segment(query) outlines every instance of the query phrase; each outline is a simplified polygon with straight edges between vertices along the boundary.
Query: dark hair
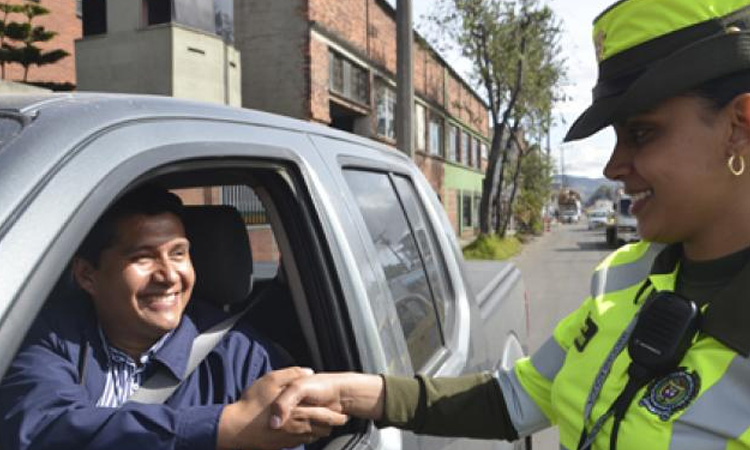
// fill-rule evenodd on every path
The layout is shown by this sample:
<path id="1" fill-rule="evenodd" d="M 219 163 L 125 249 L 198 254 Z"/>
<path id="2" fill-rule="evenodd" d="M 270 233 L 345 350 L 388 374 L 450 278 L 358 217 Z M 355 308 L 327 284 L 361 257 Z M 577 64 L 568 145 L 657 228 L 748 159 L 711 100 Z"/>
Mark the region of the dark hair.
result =
<path id="1" fill-rule="evenodd" d="M 117 224 L 124 218 L 135 215 L 145 215 L 152 216 L 164 213 L 172 213 L 182 219 L 182 203 L 179 197 L 162 188 L 151 185 L 145 185 L 128 192 L 112 204 L 99 219 L 90 231 L 77 251 L 76 256 L 84 259 L 96 267 L 98 266 L 101 254 L 106 249 L 114 243 L 117 231 Z"/>
<path id="2" fill-rule="evenodd" d="M 691 89 L 689 93 L 705 100 L 716 111 L 720 110 L 732 101 L 737 96 L 744 93 L 750 93 L 750 71 L 744 71 L 735 73 L 711 80 L 695 88 Z"/>

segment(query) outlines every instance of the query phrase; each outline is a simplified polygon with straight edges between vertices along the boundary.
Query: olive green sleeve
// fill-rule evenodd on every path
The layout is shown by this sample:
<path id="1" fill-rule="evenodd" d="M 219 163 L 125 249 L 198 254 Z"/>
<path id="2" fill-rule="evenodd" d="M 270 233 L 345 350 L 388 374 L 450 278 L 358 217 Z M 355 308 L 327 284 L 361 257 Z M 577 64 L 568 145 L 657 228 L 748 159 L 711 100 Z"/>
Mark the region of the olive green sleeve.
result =
<path id="1" fill-rule="evenodd" d="M 393 426 L 423 434 L 445 436 L 515 440 L 519 437 L 512 424 L 499 386 L 495 378 L 488 372 L 457 377 L 431 378 L 418 375 L 413 378 L 393 376 L 383 376 L 385 393 L 383 419 L 375 424 L 379 427 Z"/>

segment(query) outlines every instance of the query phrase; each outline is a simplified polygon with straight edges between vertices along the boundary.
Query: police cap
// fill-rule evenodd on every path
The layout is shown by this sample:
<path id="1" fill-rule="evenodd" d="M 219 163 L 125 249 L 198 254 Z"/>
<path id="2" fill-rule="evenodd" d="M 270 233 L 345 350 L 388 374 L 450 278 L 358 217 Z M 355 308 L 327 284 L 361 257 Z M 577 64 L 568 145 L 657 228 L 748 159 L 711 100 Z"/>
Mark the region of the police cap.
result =
<path id="1" fill-rule="evenodd" d="M 593 90 L 593 103 L 579 116 L 567 133 L 565 141 L 585 138 L 605 127 L 634 114 L 648 110 L 663 100 L 685 92 L 708 81 L 737 72 L 750 70 L 750 0 L 621 0 L 608 8 L 595 19 L 593 35 L 599 64 L 598 80 Z"/>

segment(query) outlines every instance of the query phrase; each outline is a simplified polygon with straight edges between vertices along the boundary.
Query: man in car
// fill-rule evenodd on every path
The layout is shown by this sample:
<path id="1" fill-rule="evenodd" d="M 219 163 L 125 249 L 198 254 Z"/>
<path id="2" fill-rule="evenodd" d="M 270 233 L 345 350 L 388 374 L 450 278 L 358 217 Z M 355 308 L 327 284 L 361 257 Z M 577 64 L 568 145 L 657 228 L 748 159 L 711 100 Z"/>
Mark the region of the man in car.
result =
<path id="1" fill-rule="evenodd" d="M 73 261 L 73 276 L 84 293 L 50 300 L 36 320 L 0 386 L 0 447 L 7 449 L 213 449 L 248 448 L 271 449 L 298 445 L 328 434 L 332 425 L 344 423 L 346 417 L 324 409 L 310 408 L 282 431 L 268 428 L 268 405 L 288 382 L 311 373 L 307 369 L 293 368 L 272 372 L 269 355 L 250 328 L 240 321 L 190 375 L 184 375 L 193 340 L 199 333 L 226 317 L 223 313 L 201 301 L 189 302 L 196 277 L 190 258 L 189 244 L 181 219 L 182 204 L 177 196 L 156 187 L 141 187 L 123 196 L 100 218 L 79 249 Z M 164 404 L 143 404 L 127 400 L 157 369 L 166 370 L 182 383 Z"/>

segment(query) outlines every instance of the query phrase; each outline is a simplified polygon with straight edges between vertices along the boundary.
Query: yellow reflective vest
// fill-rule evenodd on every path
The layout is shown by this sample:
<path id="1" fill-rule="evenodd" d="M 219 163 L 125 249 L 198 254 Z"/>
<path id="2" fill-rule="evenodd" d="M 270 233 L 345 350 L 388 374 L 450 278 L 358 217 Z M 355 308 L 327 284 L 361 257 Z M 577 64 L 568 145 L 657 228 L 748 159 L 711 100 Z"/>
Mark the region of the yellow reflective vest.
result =
<path id="1" fill-rule="evenodd" d="M 595 421 L 604 414 L 625 386 L 630 359 L 626 350 L 614 355 L 612 350 L 624 335 L 651 290 L 674 290 L 676 271 L 668 274 L 651 274 L 652 263 L 664 245 L 642 242 L 622 247 L 602 262 L 593 275 L 590 295 L 580 308 L 559 323 L 553 335 L 532 357 L 519 361 L 511 372 L 499 372 L 497 376 L 512 422 L 521 437 L 554 424 L 559 425 L 561 448 L 571 450 L 577 449 L 583 427 L 590 431 Z M 750 449 L 750 361 L 711 337 L 700 334 L 678 367 L 666 376 L 653 380 L 635 396 L 620 426 L 617 448 L 621 450 L 665 450 Z M 610 417 L 596 436 L 591 449 L 609 450 L 612 421 Z M 591 397 L 595 384 L 600 386 L 598 397 Z"/>

